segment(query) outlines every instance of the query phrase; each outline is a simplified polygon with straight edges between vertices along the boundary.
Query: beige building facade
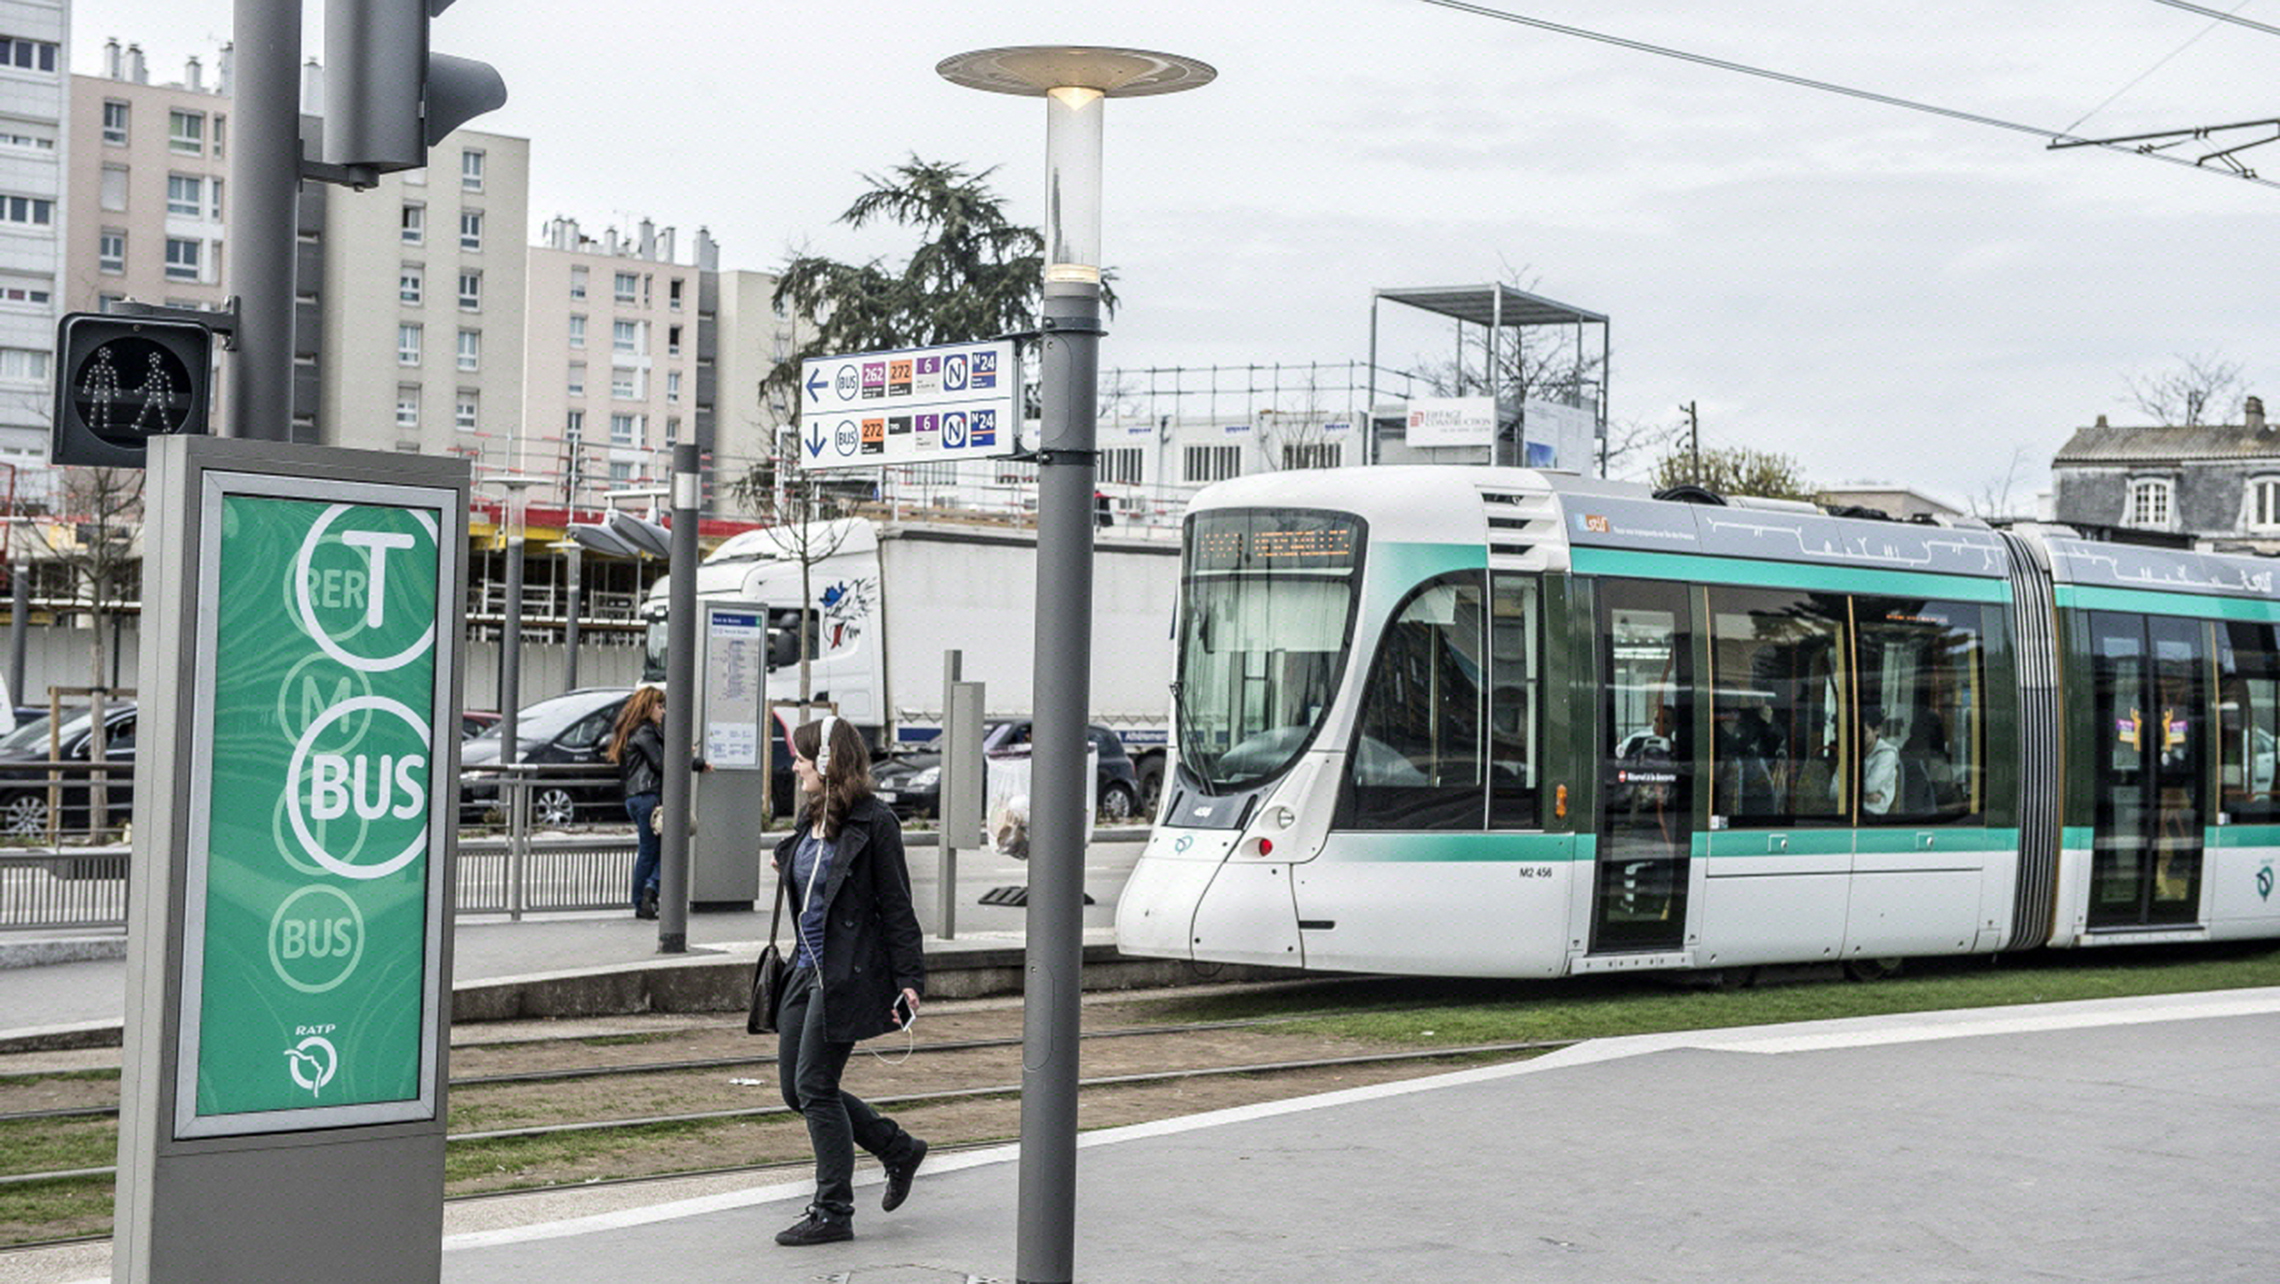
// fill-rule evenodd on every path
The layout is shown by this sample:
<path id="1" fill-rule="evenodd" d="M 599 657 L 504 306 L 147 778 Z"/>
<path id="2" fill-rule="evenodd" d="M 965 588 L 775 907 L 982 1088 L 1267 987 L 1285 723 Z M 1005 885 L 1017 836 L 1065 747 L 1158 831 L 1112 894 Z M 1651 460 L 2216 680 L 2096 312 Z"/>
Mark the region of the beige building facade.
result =
<path id="1" fill-rule="evenodd" d="M 739 270 L 719 274 L 718 391 L 715 410 L 715 472 L 723 486 L 773 456 L 778 432 L 790 428 L 794 407 L 790 390 L 762 391 L 762 383 L 777 364 L 796 353 L 804 336 L 786 312 L 777 310 L 772 297 L 779 281 L 776 274 Z"/>
<path id="2" fill-rule="evenodd" d="M 462 129 L 432 148 L 427 169 L 388 174 L 365 192 L 335 187 L 327 197 L 320 240 L 324 290 L 317 423 L 324 444 L 361 449 L 461 455 L 474 461 L 476 483 L 518 472 L 537 450 L 526 433 L 523 401 L 529 142 L 525 139 Z"/>

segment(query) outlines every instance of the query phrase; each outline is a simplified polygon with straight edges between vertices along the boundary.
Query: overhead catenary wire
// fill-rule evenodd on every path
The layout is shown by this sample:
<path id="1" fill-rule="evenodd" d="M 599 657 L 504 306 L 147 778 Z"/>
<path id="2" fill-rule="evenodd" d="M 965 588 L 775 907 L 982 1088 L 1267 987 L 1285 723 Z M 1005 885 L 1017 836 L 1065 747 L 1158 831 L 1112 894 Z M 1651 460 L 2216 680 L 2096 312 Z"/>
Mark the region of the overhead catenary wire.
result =
<path id="1" fill-rule="evenodd" d="M 2218 22 L 2212 21 L 2151 66 L 2065 127 L 2070 132 L 2149 78 L 2217 28 Z M 2235 7 L 2235 11 L 2246 6 L 2251 0 L 2243 0 Z"/>
<path id="2" fill-rule="evenodd" d="M 2237 16 L 2237 8 L 2246 6 L 2236 6 L 2236 12 L 2221 11 L 2180 0 L 2154 0 L 2154 2 L 2189 12 L 2213 18 L 2219 21 L 2232 23 L 2269 34 L 2280 35 L 2280 27 Z"/>
<path id="3" fill-rule="evenodd" d="M 2044 138 L 2054 143 L 2099 147 L 2216 173 L 2268 187 L 2280 187 L 2280 182 L 2232 169 L 2215 169 L 2188 158 L 2074 136 L 2067 131 L 2049 129 L 1823 81 L 1563 24 L 1459 0 L 1421 0 L 1427 4 L 1636 51 L 1884 105 Z"/>

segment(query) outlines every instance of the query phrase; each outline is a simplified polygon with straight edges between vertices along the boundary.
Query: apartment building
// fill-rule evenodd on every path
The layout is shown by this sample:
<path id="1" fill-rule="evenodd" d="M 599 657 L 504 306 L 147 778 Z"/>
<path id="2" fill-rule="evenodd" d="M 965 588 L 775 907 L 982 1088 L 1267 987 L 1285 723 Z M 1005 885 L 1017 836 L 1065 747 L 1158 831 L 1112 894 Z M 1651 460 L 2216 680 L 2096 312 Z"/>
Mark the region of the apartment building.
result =
<path id="1" fill-rule="evenodd" d="M 598 237 L 585 235 L 575 220 L 558 217 L 546 223 L 541 244 L 529 248 L 525 307 L 528 355 L 524 405 L 528 436 L 525 470 L 543 479 L 532 498 L 576 508 L 599 507 L 606 491 L 668 482 L 673 447 L 688 440 L 713 453 L 713 314 L 707 282 L 717 273 L 717 247 L 703 228 L 696 232 L 690 261 L 679 261 L 676 229 L 644 219 L 629 233 L 611 227 Z"/>
<path id="2" fill-rule="evenodd" d="M 794 354 L 806 336 L 785 310 L 778 309 L 772 298 L 779 278 L 772 273 L 738 270 L 719 274 L 718 394 L 715 415 L 715 471 L 723 486 L 774 455 L 777 434 L 792 423 L 794 403 L 788 388 L 763 393 L 762 383 L 775 366 Z"/>
<path id="3" fill-rule="evenodd" d="M 429 167 L 385 175 L 369 190 L 333 189 L 327 198 L 321 241 L 322 272 L 327 294 L 322 314 L 318 423 L 323 443 L 352 448 L 466 456 L 474 462 L 476 480 L 519 472 L 539 455 L 524 429 L 524 364 L 529 142 L 525 139 L 461 129 L 431 149 Z"/>
<path id="4" fill-rule="evenodd" d="M 48 446 L 54 337 L 62 272 L 60 237 L 69 203 L 63 163 L 70 146 L 65 45 L 69 26 L 68 0 L 0 0 L 0 463 L 8 464 L 17 498 L 38 492 Z"/>

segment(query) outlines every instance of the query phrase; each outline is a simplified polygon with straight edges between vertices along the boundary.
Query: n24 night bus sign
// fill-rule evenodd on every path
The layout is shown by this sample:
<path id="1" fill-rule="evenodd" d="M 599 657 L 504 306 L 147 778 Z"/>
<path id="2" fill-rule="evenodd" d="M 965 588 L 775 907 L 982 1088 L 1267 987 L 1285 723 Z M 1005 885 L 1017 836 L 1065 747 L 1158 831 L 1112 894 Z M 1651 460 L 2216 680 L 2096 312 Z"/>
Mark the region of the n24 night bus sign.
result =
<path id="1" fill-rule="evenodd" d="M 1001 340 L 808 359 L 802 366 L 800 463 L 805 470 L 836 469 L 1002 457 L 1014 453 L 1019 445 L 1021 391 L 1014 340 Z"/>

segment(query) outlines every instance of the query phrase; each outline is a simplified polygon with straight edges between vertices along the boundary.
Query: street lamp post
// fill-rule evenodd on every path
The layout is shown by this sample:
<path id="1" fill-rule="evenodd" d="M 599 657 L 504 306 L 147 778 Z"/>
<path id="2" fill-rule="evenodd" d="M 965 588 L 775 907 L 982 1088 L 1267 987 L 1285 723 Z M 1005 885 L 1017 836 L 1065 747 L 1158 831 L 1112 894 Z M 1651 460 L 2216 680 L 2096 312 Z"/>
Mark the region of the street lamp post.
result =
<path id="1" fill-rule="evenodd" d="M 541 479 L 511 474 L 491 482 L 507 490 L 504 519 L 506 530 L 506 586 L 501 641 L 500 680 L 499 690 L 501 721 L 501 766 L 512 766 L 519 757 L 518 727 L 521 626 L 528 489 Z"/>
<path id="2" fill-rule="evenodd" d="M 1025 1023 L 1016 1274 L 1021 1284 L 1068 1284 L 1073 1274 L 1085 800 L 1093 784 L 1087 766 L 1098 343 L 1100 336 L 1100 202 L 1102 105 L 1107 97 L 1162 94 L 1202 86 L 1217 75 L 1207 63 L 1160 53 L 1096 47 L 1036 46 L 975 51 L 944 59 L 936 69 L 946 80 L 971 88 L 1047 99 L 1047 243 L 1042 310 L 1036 633 L 1030 838 L 1032 855 L 1026 916 Z"/>

